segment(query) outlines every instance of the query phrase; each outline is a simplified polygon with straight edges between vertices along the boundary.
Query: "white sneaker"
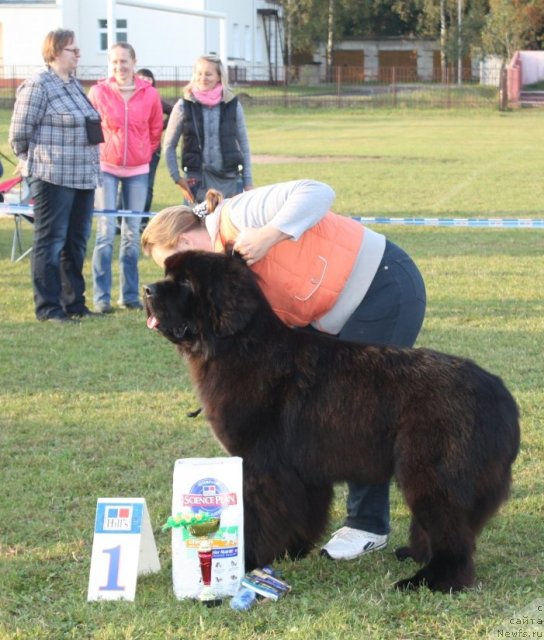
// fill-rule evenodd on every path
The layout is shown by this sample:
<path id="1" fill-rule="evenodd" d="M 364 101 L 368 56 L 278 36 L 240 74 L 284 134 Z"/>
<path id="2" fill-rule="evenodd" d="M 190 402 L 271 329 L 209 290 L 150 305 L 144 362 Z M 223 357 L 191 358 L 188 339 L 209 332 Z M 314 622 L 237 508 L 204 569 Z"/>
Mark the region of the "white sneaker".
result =
<path id="1" fill-rule="evenodd" d="M 360 556 L 386 547 L 388 540 L 388 535 L 380 535 L 344 526 L 334 533 L 331 539 L 321 550 L 320 554 L 335 560 L 350 560 Z"/>

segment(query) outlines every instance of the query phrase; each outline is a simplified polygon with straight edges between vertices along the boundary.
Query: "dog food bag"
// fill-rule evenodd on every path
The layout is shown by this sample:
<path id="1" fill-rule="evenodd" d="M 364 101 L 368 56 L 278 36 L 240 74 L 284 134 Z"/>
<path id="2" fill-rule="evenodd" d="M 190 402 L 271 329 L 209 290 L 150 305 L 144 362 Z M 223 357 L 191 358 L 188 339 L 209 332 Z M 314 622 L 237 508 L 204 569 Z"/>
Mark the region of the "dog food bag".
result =
<path id="1" fill-rule="evenodd" d="M 202 597 L 205 589 L 218 598 L 232 596 L 238 591 L 244 571 L 242 459 L 238 457 L 222 457 L 218 458 L 194 458 L 178 459 L 175 464 L 173 478 L 172 520 L 178 519 L 178 525 L 172 527 L 172 556 L 173 588 L 177 599 Z"/>

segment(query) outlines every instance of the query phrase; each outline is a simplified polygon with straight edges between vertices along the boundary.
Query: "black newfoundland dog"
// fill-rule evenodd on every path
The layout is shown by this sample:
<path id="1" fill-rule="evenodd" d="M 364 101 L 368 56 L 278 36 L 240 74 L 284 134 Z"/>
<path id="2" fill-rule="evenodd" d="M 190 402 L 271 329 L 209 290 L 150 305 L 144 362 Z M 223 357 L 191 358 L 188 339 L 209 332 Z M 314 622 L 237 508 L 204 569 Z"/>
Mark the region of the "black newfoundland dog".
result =
<path id="1" fill-rule="evenodd" d="M 424 349 L 393 348 L 340 342 L 321 334 L 291 330 L 277 318 L 262 293 L 256 277 L 238 256 L 191 251 L 172 255 L 166 262 L 166 278 L 143 288 L 149 325 L 175 344 L 186 359 L 208 422 L 228 453 L 243 457 L 246 566 L 248 570 L 288 554 L 295 559 L 308 553 L 324 533 L 335 482 L 382 483 L 394 476 L 412 513 L 409 546 L 396 550 L 399 559 L 410 557 L 424 565 L 414 576 L 396 583 L 398 589 L 414 589 L 422 585 L 441 592 L 456 591 L 473 584 L 475 538 L 509 493 L 512 465 L 520 446 L 517 404 L 500 379 L 468 360 Z"/>

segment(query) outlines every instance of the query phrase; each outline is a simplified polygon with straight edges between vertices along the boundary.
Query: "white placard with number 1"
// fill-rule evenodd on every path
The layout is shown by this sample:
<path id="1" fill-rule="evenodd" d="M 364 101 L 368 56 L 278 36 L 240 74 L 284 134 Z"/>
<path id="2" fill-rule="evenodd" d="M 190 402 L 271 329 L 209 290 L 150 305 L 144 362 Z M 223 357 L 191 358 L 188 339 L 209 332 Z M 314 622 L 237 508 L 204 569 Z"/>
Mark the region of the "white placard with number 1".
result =
<path id="1" fill-rule="evenodd" d="M 99 498 L 97 504 L 87 600 L 134 600 L 138 575 L 160 571 L 160 563 L 145 499 L 141 498 Z"/>

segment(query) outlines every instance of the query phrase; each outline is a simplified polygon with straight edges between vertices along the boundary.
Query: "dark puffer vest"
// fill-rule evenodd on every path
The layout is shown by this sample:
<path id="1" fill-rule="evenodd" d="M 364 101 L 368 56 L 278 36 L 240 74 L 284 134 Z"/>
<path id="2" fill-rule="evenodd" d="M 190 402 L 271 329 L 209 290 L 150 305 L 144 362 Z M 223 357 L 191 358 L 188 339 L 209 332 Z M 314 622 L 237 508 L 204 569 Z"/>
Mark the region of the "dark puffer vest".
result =
<path id="1" fill-rule="evenodd" d="M 185 171 L 189 172 L 200 173 L 203 162 L 202 151 L 204 144 L 204 129 L 202 107 L 200 103 L 184 99 L 184 113 L 182 131 L 183 140 L 182 165 Z M 236 118 L 237 106 L 238 101 L 236 97 L 228 102 L 220 102 L 220 144 L 222 156 L 222 170 L 228 172 L 237 172 L 239 166 L 243 164 L 243 155 L 238 142 L 238 134 Z M 198 137 L 195 125 L 198 126 Z"/>

